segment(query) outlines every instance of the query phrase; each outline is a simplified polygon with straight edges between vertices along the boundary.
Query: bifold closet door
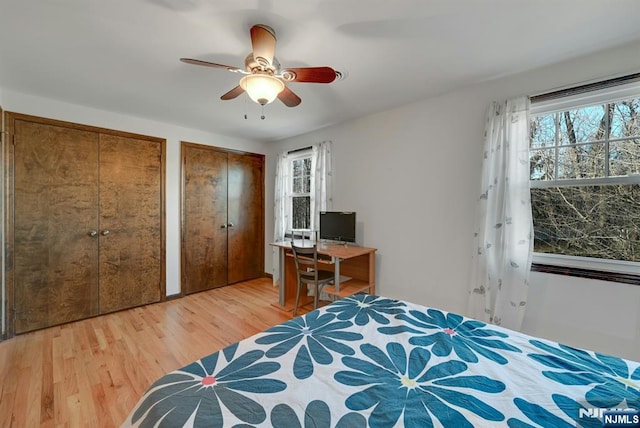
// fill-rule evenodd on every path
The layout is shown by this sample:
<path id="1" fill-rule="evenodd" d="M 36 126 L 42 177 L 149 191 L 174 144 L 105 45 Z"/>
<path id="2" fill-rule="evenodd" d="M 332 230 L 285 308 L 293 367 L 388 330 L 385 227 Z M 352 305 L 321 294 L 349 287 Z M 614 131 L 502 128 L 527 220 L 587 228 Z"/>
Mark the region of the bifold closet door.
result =
<path id="1" fill-rule="evenodd" d="M 99 230 L 100 250 L 99 254 L 100 280 L 100 314 L 136 306 L 161 301 L 162 260 L 162 238 L 161 234 L 162 200 L 161 192 L 162 174 L 161 168 L 162 146 L 157 142 L 119 136 L 100 134 L 100 185 Z"/>
<path id="2" fill-rule="evenodd" d="M 182 278 L 183 290 L 187 294 L 228 285 L 227 267 L 227 153 L 203 146 L 183 143 L 182 149 L 183 175 L 183 195 Z"/>
<path id="3" fill-rule="evenodd" d="M 7 136 L 14 143 L 7 145 L 4 162 L 9 192 L 6 200 L 7 238 L 5 271 L 9 336 L 162 300 L 164 292 L 164 161 L 165 143 L 162 139 L 15 113 L 6 113 Z"/>
<path id="4" fill-rule="evenodd" d="M 234 283 L 260 277 L 264 275 L 264 246 L 263 242 L 264 230 L 264 203 L 263 199 L 264 177 L 264 157 L 255 155 L 228 153 L 228 218 L 230 227 L 228 229 L 228 283 Z"/>
<path id="5" fill-rule="evenodd" d="M 15 331 L 19 333 L 89 317 L 98 313 L 98 238 L 96 228 L 98 221 L 98 157 L 99 135 L 92 132 L 15 119 L 14 126 L 14 242 L 13 263 L 15 283 L 14 293 Z"/>

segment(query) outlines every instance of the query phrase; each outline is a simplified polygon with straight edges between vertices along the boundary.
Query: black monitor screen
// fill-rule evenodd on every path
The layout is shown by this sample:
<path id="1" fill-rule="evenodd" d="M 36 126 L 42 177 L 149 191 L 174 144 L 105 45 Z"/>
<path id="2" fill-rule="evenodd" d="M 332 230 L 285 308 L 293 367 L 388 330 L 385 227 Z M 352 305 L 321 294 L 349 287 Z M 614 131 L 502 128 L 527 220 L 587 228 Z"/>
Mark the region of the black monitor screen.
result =
<path id="1" fill-rule="evenodd" d="M 356 212 L 344 212 L 322 211 L 320 214 L 320 228 L 319 235 L 320 239 L 347 242 L 356 242 Z"/>

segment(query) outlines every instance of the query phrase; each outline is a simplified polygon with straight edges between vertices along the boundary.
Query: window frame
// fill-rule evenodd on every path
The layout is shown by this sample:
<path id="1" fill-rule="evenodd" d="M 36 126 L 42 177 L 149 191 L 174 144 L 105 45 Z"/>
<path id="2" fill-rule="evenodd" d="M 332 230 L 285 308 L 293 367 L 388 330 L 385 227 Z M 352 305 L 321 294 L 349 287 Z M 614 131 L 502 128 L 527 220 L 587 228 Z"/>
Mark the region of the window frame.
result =
<path id="1" fill-rule="evenodd" d="M 289 179 L 287 184 L 286 193 L 286 204 L 285 208 L 289 216 L 288 224 L 286 225 L 285 236 L 290 237 L 295 233 L 311 232 L 313 229 L 313 216 L 310 211 L 309 228 L 305 229 L 293 228 L 293 197 L 309 197 L 311 206 L 313 201 L 312 183 L 310 184 L 309 193 L 294 193 L 293 189 L 294 185 L 294 169 L 293 165 L 295 161 L 306 159 L 310 159 L 311 165 L 311 170 L 313 170 L 313 154 L 311 148 L 299 150 L 291 153 L 290 152 L 287 158 L 288 166 L 288 175 Z"/>
<path id="2" fill-rule="evenodd" d="M 550 253 L 539 253 L 534 251 L 532 258 L 532 271 L 552 273 L 640 285 L 640 262 L 596 258 Z M 530 113 L 531 117 L 553 114 L 595 105 L 602 105 L 640 97 L 640 82 L 634 82 L 592 91 L 535 102 L 533 96 Z M 605 177 L 566 179 L 558 179 L 558 161 L 554 162 L 554 174 L 555 180 L 529 180 L 530 188 L 623 185 L 640 184 L 640 174 L 635 174 L 624 176 L 609 176 L 609 161 L 608 157 L 610 143 L 627 140 L 633 138 L 610 138 L 608 131 L 603 142 L 584 142 L 588 144 L 605 144 L 606 148 L 605 157 Z M 558 138 L 558 125 L 556 121 L 556 138 L 553 145 L 545 148 L 554 150 L 557 159 L 557 148 L 563 147 Z M 537 149 L 529 146 L 530 152 Z"/>

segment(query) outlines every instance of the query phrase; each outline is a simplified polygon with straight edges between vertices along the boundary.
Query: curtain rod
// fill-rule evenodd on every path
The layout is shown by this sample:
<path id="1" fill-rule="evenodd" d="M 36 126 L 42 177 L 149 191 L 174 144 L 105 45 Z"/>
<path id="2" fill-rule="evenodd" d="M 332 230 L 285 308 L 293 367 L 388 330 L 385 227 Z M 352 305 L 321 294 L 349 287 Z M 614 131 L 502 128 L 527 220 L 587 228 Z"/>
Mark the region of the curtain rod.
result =
<path id="1" fill-rule="evenodd" d="M 601 89 L 609 88 L 635 82 L 640 82 L 640 72 L 627 75 L 600 81 L 557 90 L 537 95 L 531 96 L 530 100 L 532 104 L 534 103 L 546 101 L 569 96 L 576 95 Z"/>
<path id="2" fill-rule="evenodd" d="M 300 148 L 288 151 L 287 153 L 289 154 L 293 154 L 294 153 L 308 150 L 312 149 L 312 146 L 307 146 L 309 147 Z"/>

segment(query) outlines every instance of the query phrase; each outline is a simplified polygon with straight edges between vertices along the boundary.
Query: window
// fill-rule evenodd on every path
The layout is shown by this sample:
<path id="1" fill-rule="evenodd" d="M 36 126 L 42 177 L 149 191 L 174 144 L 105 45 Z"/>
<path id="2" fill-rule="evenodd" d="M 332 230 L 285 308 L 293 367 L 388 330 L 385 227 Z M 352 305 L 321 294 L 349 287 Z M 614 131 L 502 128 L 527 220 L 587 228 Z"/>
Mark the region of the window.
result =
<path id="1" fill-rule="evenodd" d="M 618 90 L 615 98 L 605 99 L 591 104 L 584 95 L 573 101 L 569 98 L 545 105 L 532 107 L 530 135 L 530 175 L 532 207 L 534 226 L 534 263 L 541 263 L 616 272 L 640 274 L 640 164 L 640 88 L 637 84 L 626 89 L 626 95 L 621 98 Z M 602 93 L 597 93 L 598 98 L 603 99 Z"/>
<path id="2" fill-rule="evenodd" d="M 311 230 L 312 226 L 311 221 L 311 173 L 312 155 L 310 150 L 304 150 L 306 151 L 294 153 L 290 155 L 290 178 L 287 201 L 287 212 L 290 213 L 290 223 L 287 227 L 288 231 L 295 230 Z"/>

